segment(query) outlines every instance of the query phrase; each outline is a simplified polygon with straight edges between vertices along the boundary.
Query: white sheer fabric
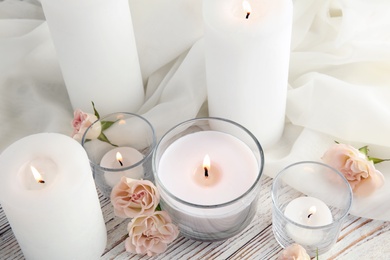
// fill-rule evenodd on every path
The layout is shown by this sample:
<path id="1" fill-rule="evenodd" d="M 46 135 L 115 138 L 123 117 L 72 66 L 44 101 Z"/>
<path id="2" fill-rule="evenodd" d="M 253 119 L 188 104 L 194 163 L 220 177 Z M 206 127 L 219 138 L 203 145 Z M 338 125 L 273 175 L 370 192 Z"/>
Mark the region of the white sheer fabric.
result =
<path id="1" fill-rule="evenodd" d="M 372 157 L 390 158 L 390 31 L 389 0 L 366 0 L 294 0 L 294 18 L 285 131 L 283 137 L 277 145 L 265 151 L 266 162 L 264 174 L 272 177 L 288 164 L 303 160 L 320 160 L 323 153 L 335 140 L 358 146 L 369 145 Z M 207 116 L 207 102 L 202 33 L 201 0 L 130 0 L 134 29 L 145 87 L 146 99 L 138 113 L 149 119 L 156 129 L 158 139 L 170 128 L 179 122 L 198 116 Z M 0 3 L 0 152 L 17 139 L 33 133 L 44 132 L 57 132 L 70 135 L 73 113 L 63 80 L 50 34 L 39 1 L 27 1 L 7 0 Z M 376 164 L 387 180 L 386 185 L 369 198 L 356 199 L 351 213 L 360 216 L 390 221 L 390 162 Z"/>

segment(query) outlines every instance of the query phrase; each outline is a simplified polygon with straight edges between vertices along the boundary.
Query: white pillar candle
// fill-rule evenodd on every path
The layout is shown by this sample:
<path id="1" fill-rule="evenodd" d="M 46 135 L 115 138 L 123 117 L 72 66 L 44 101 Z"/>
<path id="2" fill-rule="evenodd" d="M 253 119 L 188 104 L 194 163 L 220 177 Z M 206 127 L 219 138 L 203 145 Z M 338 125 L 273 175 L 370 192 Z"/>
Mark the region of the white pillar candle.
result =
<path id="1" fill-rule="evenodd" d="M 141 162 L 144 157 L 139 151 L 131 147 L 117 147 L 107 152 L 102 158 L 100 164 L 104 171 L 104 177 L 107 183 L 110 187 L 114 187 L 121 179 L 122 175 L 128 178 L 137 179 L 142 179 L 144 176 L 144 171 L 143 166 Z M 125 169 L 127 170 L 120 170 Z"/>
<path id="2" fill-rule="evenodd" d="M 130 112 L 136 112 L 143 102 L 144 94 L 142 79 L 128 1 L 124 0 L 41 0 L 43 9 L 57 53 L 61 69 L 72 105 L 74 109 L 79 108 L 85 111 L 92 112 L 91 101 L 94 101 L 102 115 L 119 111 Z"/>
<path id="3" fill-rule="evenodd" d="M 0 166 L 2 170 L 0 174 L 0 201 L 12 229 L 26 259 L 98 259 L 104 251 L 107 238 L 105 225 L 101 210 L 88 159 L 85 152 L 78 142 L 67 136 L 51 133 L 43 133 L 26 137 L 14 143 L 3 152 L 0 157 Z M 35 172 L 38 176 L 38 181 L 33 177 Z"/>
<path id="4" fill-rule="evenodd" d="M 218 232 L 224 232 L 228 233 L 232 230 L 237 230 L 242 223 L 249 219 L 251 205 L 255 200 L 257 193 L 250 192 L 244 196 L 259 179 L 259 165 L 251 149 L 240 140 L 231 135 L 215 131 L 201 131 L 184 136 L 171 144 L 161 156 L 157 172 L 160 183 L 169 194 L 162 190 L 162 197 L 166 205 L 171 208 L 171 212 L 179 223 L 179 227 L 183 233 L 204 232 L 211 234 L 215 233 L 218 239 Z M 204 161 L 206 155 L 210 158 L 210 164 L 207 168 L 207 177 L 205 170 Z M 220 205 L 229 202 L 233 202 L 228 205 L 217 207 L 201 208 L 205 206 Z M 186 202 L 181 204 L 180 200 Z"/>
<path id="5" fill-rule="evenodd" d="M 310 228 L 315 227 L 330 225 L 333 221 L 332 214 L 328 206 L 322 201 L 316 198 L 312 197 L 300 197 L 291 201 L 287 206 L 284 212 L 284 215 L 295 223 L 308 227 L 309 228 L 301 227 L 289 223 L 286 226 L 286 230 L 290 237 L 297 243 L 304 245 L 312 245 L 317 244 L 324 239 L 323 235 L 323 231 Z"/>
<path id="6" fill-rule="evenodd" d="M 203 6 L 205 37 L 206 72 L 207 80 L 209 115 L 213 116 L 227 118 L 237 122 L 249 129 L 257 138 L 264 147 L 269 147 L 280 139 L 284 126 L 288 73 L 292 24 L 292 0 L 264 0 L 254 1 L 232 0 L 203 0 Z M 244 10 L 243 3 L 250 3 L 251 11 Z"/>

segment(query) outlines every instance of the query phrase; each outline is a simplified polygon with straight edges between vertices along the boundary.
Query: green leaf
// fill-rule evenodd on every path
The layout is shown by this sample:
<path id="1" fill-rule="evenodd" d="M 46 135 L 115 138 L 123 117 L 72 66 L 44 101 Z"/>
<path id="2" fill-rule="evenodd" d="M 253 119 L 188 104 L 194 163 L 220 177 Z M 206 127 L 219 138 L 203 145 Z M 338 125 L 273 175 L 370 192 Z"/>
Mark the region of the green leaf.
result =
<path id="1" fill-rule="evenodd" d="M 94 113 L 95 116 L 99 119 L 100 119 L 100 115 L 99 114 L 95 108 L 94 102 L 92 100 L 91 102 L 93 107 Z"/>
<path id="2" fill-rule="evenodd" d="M 390 161 L 390 159 L 382 159 L 373 157 L 369 157 L 368 155 L 368 159 L 372 161 L 373 161 L 374 164 L 380 163 L 386 161 Z"/>
<path id="3" fill-rule="evenodd" d="M 101 131 L 105 131 L 107 129 L 115 123 L 114 121 L 101 121 Z"/>
<path id="4" fill-rule="evenodd" d="M 104 134 L 102 131 L 101 133 L 98 137 L 97 139 L 101 141 L 106 142 L 113 146 L 117 147 L 117 145 L 111 143 L 108 139 Z"/>
<path id="5" fill-rule="evenodd" d="M 116 122 L 114 121 L 101 121 L 101 132 L 97 139 L 101 141 L 106 142 L 113 146 L 117 147 L 118 146 L 110 142 L 103 132 L 104 131 L 108 129 L 110 127 Z M 93 107 L 94 113 L 95 116 L 99 119 L 100 119 L 100 115 L 99 114 L 95 107 L 95 105 L 93 101 L 91 101 Z"/>
<path id="6" fill-rule="evenodd" d="M 366 146 L 364 146 L 358 149 L 359 151 L 367 156 L 368 155 L 368 151 L 369 151 L 367 144 Z"/>
<path id="7" fill-rule="evenodd" d="M 340 144 L 338 141 L 334 140 L 334 141 L 336 144 Z"/>
<path id="8" fill-rule="evenodd" d="M 160 204 L 158 204 L 155 210 L 158 211 L 162 211 Z"/>

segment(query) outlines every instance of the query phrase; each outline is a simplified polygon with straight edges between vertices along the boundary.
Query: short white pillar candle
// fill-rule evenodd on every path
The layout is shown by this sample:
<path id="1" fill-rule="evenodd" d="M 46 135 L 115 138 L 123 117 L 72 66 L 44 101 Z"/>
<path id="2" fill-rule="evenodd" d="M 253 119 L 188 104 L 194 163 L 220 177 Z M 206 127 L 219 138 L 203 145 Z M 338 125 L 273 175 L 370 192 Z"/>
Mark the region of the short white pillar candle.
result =
<path id="1" fill-rule="evenodd" d="M 42 133 L 26 137 L 14 143 L 3 152 L 0 157 L 0 166 L 2 170 L 0 174 L 0 201 L 12 229 L 26 259 L 98 259 L 103 252 L 106 245 L 107 237 L 105 225 L 101 210 L 88 159 L 86 153 L 80 144 L 68 136 L 51 133 Z"/>

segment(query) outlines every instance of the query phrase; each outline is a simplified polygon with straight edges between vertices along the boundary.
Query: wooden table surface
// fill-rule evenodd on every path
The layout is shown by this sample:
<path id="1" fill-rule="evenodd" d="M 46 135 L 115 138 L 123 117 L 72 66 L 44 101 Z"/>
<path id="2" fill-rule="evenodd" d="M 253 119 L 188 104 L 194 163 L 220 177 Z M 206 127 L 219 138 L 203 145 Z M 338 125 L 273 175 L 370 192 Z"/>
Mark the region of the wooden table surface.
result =
<path id="1" fill-rule="evenodd" d="M 270 194 L 272 179 L 263 175 L 262 180 L 262 186 L 257 214 L 252 222 L 243 232 L 225 241 L 212 243 L 195 241 L 179 236 L 174 242 L 170 244 L 166 252 L 150 259 L 275 259 L 282 249 L 274 238 L 272 231 L 271 201 Z M 337 242 L 331 250 L 318 257 L 322 259 L 390 259 L 390 222 L 360 218 L 349 215 Z M 101 259 L 149 259 L 147 255 L 142 256 L 130 254 L 125 251 L 123 243 L 127 236 L 126 229 L 129 219 L 121 219 L 114 216 L 112 207 L 108 199 L 99 194 L 108 234 L 108 243 Z M 0 207 L 0 259 L 24 259 L 23 255 L 4 214 Z"/>

